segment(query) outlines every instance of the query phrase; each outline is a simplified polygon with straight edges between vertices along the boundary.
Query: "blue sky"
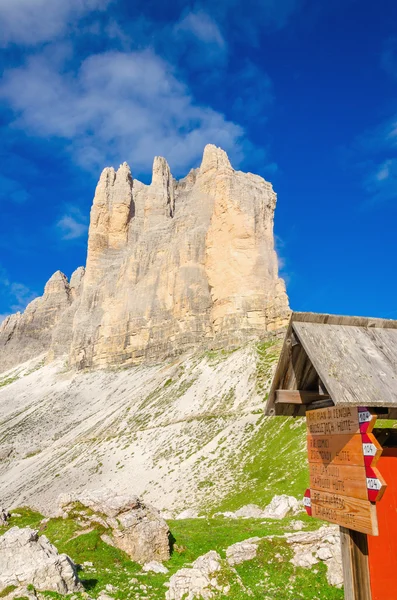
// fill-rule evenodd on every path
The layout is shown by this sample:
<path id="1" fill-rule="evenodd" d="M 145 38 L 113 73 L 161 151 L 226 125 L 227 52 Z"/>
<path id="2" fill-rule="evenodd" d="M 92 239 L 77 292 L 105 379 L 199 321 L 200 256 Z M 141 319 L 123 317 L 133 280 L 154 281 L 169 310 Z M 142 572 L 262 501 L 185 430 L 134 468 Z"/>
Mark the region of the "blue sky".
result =
<path id="1" fill-rule="evenodd" d="M 103 167 L 129 161 L 134 176 L 148 182 L 154 155 L 165 155 L 175 176 L 182 176 L 199 163 L 204 144 L 212 142 L 228 151 L 234 167 L 258 173 L 272 182 L 278 194 L 275 228 L 280 263 L 293 310 L 378 316 L 397 318 L 396 236 L 397 198 L 397 3 L 393 0 L 226 0 L 192 2 L 144 0 L 5 0 L 0 3 L 0 58 L 3 75 L 0 84 L 0 317 L 25 307 L 26 303 L 42 292 L 44 284 L 57 268 L 69 275 L 78 266 L 85 263 L 88 216 L 97 179 Z"/>

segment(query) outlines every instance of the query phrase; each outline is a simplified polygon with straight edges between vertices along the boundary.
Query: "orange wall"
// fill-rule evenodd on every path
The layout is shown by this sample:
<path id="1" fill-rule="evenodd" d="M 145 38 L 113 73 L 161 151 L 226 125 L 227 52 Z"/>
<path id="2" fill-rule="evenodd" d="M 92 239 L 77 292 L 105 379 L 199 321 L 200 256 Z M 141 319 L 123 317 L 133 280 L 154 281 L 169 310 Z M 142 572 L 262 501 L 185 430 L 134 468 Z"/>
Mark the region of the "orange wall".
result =
<path id="1" fill-rule="evenodd" d="M 369 565 L 370 569 L 372 600 L 397 600 L 397 448 L 385 448 L 376 466 L 384 478 L 387 484 L 386 490 L 382 498 L 377 505 L 379 536 L 368 536 Z"/>

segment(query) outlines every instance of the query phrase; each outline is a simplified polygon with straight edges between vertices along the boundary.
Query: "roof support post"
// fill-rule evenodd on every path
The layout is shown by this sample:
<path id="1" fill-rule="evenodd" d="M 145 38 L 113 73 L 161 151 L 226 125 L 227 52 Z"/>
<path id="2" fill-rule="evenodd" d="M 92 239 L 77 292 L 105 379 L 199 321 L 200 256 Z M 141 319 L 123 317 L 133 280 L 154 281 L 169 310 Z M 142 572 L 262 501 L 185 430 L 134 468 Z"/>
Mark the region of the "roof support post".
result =
<path id="1" fill-rule="evenodd" d="M 368 559 L 368 550 L 367 535 L 344 527 L 340 527 L 340 533 L 344 582 L 344 596 L 345 600 L 372 600 Z"/>

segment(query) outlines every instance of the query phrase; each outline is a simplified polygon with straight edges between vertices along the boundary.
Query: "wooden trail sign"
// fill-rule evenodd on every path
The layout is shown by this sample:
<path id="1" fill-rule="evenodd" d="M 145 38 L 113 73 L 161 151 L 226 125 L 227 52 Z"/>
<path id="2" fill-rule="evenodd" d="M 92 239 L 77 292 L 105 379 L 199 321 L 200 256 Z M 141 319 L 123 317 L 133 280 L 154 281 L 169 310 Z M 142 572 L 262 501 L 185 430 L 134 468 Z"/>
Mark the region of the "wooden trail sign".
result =
<path id="1" fill-rule="evenodd" d="M 346 465 L 340 464 L 309 463 L 310 485 L 311 489 L 348 496 L 359 499 L 376 501 L 380 499 L 384 492 L 386 486 L 379 473 L 370 467 Z"/>
<path id="2" fill-rule="evenodd" d="M 350 435 L 307 435 L 307 443 L 308 459 L 310 463 L 317 463 L 339 465 L 349 465 L 356 466 L 375 465 L 379 458 L 382 452 L 382 448 L 372 434 L 359 434 Z"/>
<path id="3" fill-rule="evenodd" d="M 376 510 L 376 505 L 368 501 L 335 494 L 330 494 L 314 490 L 307 490 L 304 499 L 304 503 L 306 511 L 310 516 L 341 525 L 347 528 L 364 533 L 376 536 L 378 535 L 378 528 Z"/>
<path id="4" fill-rule="evenodd" d="M 305 494 L 304 504 L 308 514 L 340 525 L 347 528 L 377 536 L 376 506 L 372 503 L 380 500 L 386 488 L 386 484 L 375 466 L 382 452 L 381 447 L 371 432 L 376 420 L 376 415 L 372 415 L 365 407 L 331 407 L 306 412 L 307 426 L 307 445 L 309 464 L 310 488 Z"/>
<path id="5" fill-rule="evenodd" d="M 376 420 L 376 415 L 372 415 L 368 410 L 362 407 L 334 407 L 336 406 L 322 409 L 306 411 L 307 432 L 312 435 L 340 435 L 365 433 L 369 433 L 372 429 Z"/>

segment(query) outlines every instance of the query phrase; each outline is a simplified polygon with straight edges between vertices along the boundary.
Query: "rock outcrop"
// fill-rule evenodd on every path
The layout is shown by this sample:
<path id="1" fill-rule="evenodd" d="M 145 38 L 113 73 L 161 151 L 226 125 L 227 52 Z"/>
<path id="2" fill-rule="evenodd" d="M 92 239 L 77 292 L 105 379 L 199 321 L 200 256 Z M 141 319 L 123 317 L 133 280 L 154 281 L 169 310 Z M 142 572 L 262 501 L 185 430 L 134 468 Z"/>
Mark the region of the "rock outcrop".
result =
<path id="1" fill-rule="evenodd" d="M 44 353 L 48 352 L 50 358 L 65 353 L 71 341 L 74 314 L 82 285 L 82 281 L 84 274 L 84 268 L 80 267 L 73 274 L 69 283 L 65 275 L 59 271 L 52 275 L 45 287 L 43 296 L 35 299 L 28 305 L 24 313 L 17 313 L 6 318 L 0 325 L 0 373 L 14 366 Z"/>
<path id="2" fill-rule="evenodd" d="M 214 597 L 214 592 L 218 591 L 222 591 L 222 586 L 218 585 L 216 574 L 221 568 L 221 557 L 216 551 L 211 551 L 199 557 L 193 562 L 192 567 L 184 568 L 177 571 L 169 580 L 169 588 L 166 593 L 166 600 L 178 600 L 200 598 L 208 600 Z"/>
<path id="3" fill-rule="evenodd" d="M 329 584 L 338 587 L 342 587 L 343 581 L 342 561 L 339 532 L 337 527 L 324 525 L 315 531 L 286 534 L 286 538 L 288 543 L 294 552 L 294 556 L 290 561 L 296 566 L 310 568 L 317 563 L 322 562 L 327 566 L 327 579 Z"/>
<path id="4" fill-rule="evenodd" d="M 76 567 L 70 558 L 65 554 L 59 554 L 57 550 L 44 535 L 39 537 L 37 532 L 29 527 L 23 528 L 13 527 L 0 537 L 0 593 L 7 588 L 12 586 L 19 587 L 25 585 L 33 585 L 36 589 L 44 591 L 53 591 L 63 594 L 84 590 L 77 577 Z"/>
<path id="5" fill-rule="evenodd" d="M 257 555 L 258 545 L 262 538 L 257 537 L 253 537 L 240 542 L 238 542 L 230 546 L 226 550 L 226 557 L 229 564 L 233 566 L 238 565 L 248 560 L 254 559 Z"/>
<path id="6" fill-rule="evenodd" d="M 227 518 L 234 519 L 242 518 L 249 519 L 281 519 L 287 516 L 293 516 L 303 511 L 303 505 L 294 497 L 283 494 L 281 495 L 275 495 L 269 504 L 263 509 L 254 504 L 245 505 L 234 512 L 230 511 L 224 512 L 218 512 L 213 516 L 223 516 Z"/>
<path id="7" fill-rule="evenodd" d="M 259 176 L 234 170 L 223 150 L 210 145 L 205 148 L 201 166 L 179 181 L 174 179 L 164 158 L 155 157 L 151 185 L 145 185 L 134 179 L 126 162 L 116 171 L 110 167 L 103 171 L 96 190 L 90 222 L 86 271 L 81 268 L 73 275 L 69 283 L 62 273 L 56 272 L 48 282 L 43 296 L 33 301 L 23 314 L 10 315 L 0 326 L 0 372 L 46 351 L 48 360 L 65 353 L 69 355 L 70 364 L 78 368 L 125 364 L 156 360 L 179 354 L 192 348 L 235 347 L 250 339 L 261 337 L 284 326 L 289 314 L 288 301 L 283 280 L 279 278 L 273 235 L 273 221 L 276 197 L 271 185 Z"/>
<path id="8" fill-rule="evenodd" d="M 118 494 L 107 488 L 100 490 L 87 492 L 79 495 L 71 493 L 62 495 L 59 499 L 59 504 L 62 516 L 66 516 L 71 512 L 79 517 L 80 521 L 87 524 L 98 523 L 109 529 L 109 533 L 103 534 L 102 539 L 107 543 L 117 547 L 127 553 L 133 561 L 143 564 L 168 560 L 170 556 L 169 537 L 169 529 L 167 524 L 154 507 L 144 503 L 136 496 Z M 89 515 L 84 507 L 89 508 Z"/>

